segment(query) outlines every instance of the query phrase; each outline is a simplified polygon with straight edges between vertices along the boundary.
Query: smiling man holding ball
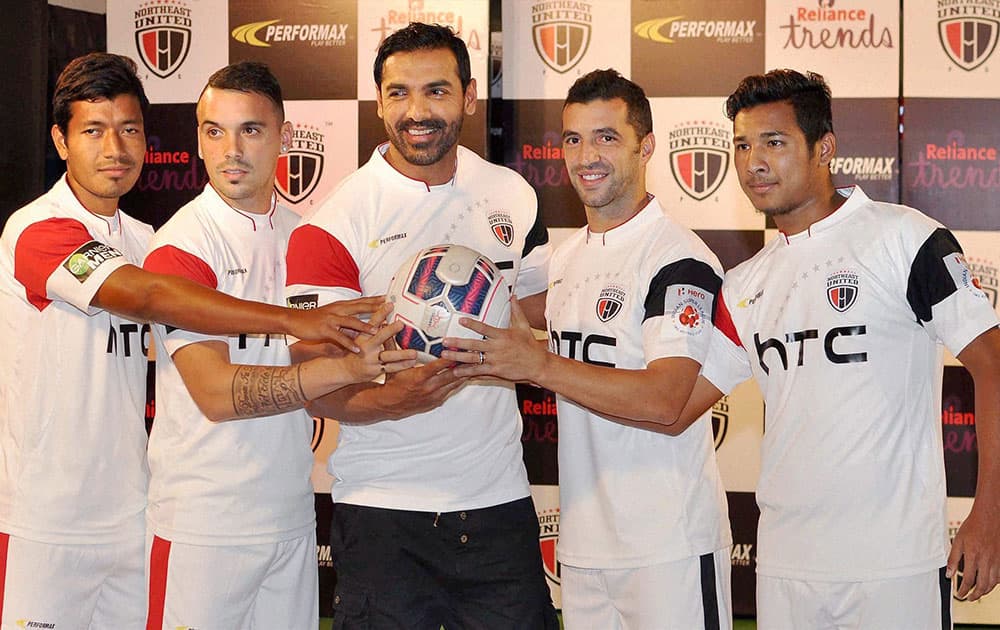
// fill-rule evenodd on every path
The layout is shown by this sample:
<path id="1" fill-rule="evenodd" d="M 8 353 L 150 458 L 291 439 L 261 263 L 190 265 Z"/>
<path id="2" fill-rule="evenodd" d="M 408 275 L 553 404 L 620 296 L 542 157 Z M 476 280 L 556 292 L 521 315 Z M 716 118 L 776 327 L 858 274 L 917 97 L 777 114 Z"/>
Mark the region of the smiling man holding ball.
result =
<path id="1" fill-rule="evenodd" d="M 330 461 L 334 504 L 331 544 L 337 578 L 334 609 L 344 628 L 558 628 L 542 569 L 537 520 L 522 459 L 521 425 L 512 384 L 458 378 L 443 359 L 391 375 L 385 382 L 352 386 L 311 403 L 311 412 L 341 421 L 339 444 Z M 383 119 L 389 140 L 291 235 L 288 252 L 288 300 L 322 305 L 345 298 L 385 293 L 398 266 L 421 249 L 443 243 L 467 246 L 495 262 L 538 323 L 544 303 L 549 247 L 532 188 L 512 170 L 490 164 L 458 144 L 464 117 L 475 113 L 477 96 L 466 44 L 446 27 L 414 23 L 385 39 L 373 64 L 379 116 Z M 321 349 L 300 341 L 292 347 L 293 357 L 304 358 Z"/>

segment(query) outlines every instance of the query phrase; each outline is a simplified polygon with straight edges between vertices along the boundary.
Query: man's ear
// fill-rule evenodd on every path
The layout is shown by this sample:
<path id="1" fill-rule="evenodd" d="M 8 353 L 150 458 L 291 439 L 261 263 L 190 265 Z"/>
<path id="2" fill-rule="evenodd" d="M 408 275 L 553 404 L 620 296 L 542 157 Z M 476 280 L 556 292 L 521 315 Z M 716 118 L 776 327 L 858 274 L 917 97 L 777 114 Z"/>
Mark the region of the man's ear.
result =
<path id="1" fill-rule="evenodd" d="M 53 124 L 50 131 L 52 140 L 61 159 L 65 161 L 68 157 L 68 149 L 65 136 L 57 124 Z"/>
<path id="2" fill-rule="evenodd" d="M 835 135 L 831 132 L 826 132 L 817 143 L 820 166 L 825 166 L 829 165 L 836 154 L 837 143 Z"/>

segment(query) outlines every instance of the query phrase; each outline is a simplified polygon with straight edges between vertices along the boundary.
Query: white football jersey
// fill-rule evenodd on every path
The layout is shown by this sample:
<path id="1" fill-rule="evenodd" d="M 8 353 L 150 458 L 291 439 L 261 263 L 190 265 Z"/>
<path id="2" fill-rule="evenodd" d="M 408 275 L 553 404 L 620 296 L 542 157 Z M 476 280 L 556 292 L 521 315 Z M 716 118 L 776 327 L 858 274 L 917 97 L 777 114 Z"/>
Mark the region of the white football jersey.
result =
<path id="1" fill-rule="evenodd" d="M 388 144 L 381 145 L 364 166 L 343 181 L 330 198 L 293 233 L 288 249 L 288 306 L 310 307 L 365 295 L 384 294 L 399 266 L 422 248 L 444 243 L 460 244 L 482 253 L 497 264 L 519 297 L 544 292 L 549 250 L 546 231 L 540 220 L 534 190 L 514 171 L 489 163 L 463 147 L 459 147 L 457 171 L 451 182 L 436 187 L 407 177 L 390 166 L 383 156 Z M 521 425 L 513 385 L 492 380 L 469 382 L 435 410 L 398 420 L 361 426 L 342 423 L 337 446 L 329 461 L 334 501 L 385 508 L 441 512 L 492 506 L 529 496 L 529 488 L 522 460 Z"/>
<path id="2" fill-rule="evenodd" d="M 147 362 L 148 326 L 90 307 L 91 300 L 111 273 L 127 264 L 140 264 L 153 229 L 119 211 L 112 217 L 103 217 L 85 210 L 62 177 L 51 190 L 9 217 L 0 242 L 0 343 L 5 356 L 0 365 L 0 531 L 36 541 L 58 544 L 86 544 L 118 542 L 134 535 L 129 526 L 141 517 L 145 506 L 147 477 L 144 411 Z"/>
<path id="3" fill-rule="evenodd" d="M 726 274 L 717 330 L 703 374 L 725 393 L 752 374 L 763 392 L 766 409 L 758 503 L 760 507 L 758 573 L 775 577 L 839 581 L 889 579 L 943 567 L 947 552 L 944 467 L 940 432 L 942 343 L 957 355 L 976 336 L 998 325 L 996 314 L 976 283 L 952 234 L 918 211 L 902 206 L 870 201 L 859 187 L 837 191 L 848 198 L 838 210 L 796 236 L 779 235 L 755 256 Z"/>
<path id="4" fill-rule="evenodd" d="M 619 424 L 558 395 L 560 510 L 559 558 L 562 563 L 583 568 L 621 569 L 648 566 L 712 552 L 731 543 L 726 497 L 717 467 L 709 413 L 678 436 L 668 436 Z M 628 222 L 604 233 L 591 233 L 584 226 L 555 250 L 550 268 L 546 314 L 552 351 L 562 356 L 596 365 L 637 370 L 660 358 L 686 357 L 702 363 L 708 351 L 717 295 L 722 282 L 722 270 L 715 256 L 694 233 L 669 218 L 655 199 Z"/>
<path id="5" fill-rule="evenodd" d="M 264 417 L 212 423 L 199 411 L 170 356 L 187 344 L 213 340 L 227 343 L 232 364 L 284 366 L 290 364 L 289 352 L 283 335 L 208 336 L 155 324 L 154 331 L 158 346 L 156 377 L 156 416 L 150 437 L 149 456 L 151 474 L 148 516 L 154 533 L 166 539 L 189 544 L 238 545 L 276 542 L 299 537 L 314 528 L 314 498 L 310 480 L 313 458 L 310 448 L 313 421 L 303 409 Z M 229 206 L 209 184 L 201 194 L 179 210 L 157 233 L 144 264 L 148 270 L 182 276 L 241 299 L 282 304 L 285 275 L 284 255 L 288 238 L 299 217 L 280 205 L 266 215 L 247 214 Z"/>

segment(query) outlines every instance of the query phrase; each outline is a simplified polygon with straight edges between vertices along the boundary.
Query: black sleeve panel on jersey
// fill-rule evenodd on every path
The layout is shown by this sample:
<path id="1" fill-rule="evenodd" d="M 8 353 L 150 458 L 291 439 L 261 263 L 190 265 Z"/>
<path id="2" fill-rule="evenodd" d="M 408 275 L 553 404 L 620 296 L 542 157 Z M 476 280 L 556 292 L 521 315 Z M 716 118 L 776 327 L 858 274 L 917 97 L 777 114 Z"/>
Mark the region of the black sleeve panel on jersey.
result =
<path id="1" fill-rule="evenodd" d="M 957 290 L 955 282 L 944 261 L 949 254 L 962 253 L 961 246 L 951 232 L 943 228 L 938 228 L 927 238 L 918 251 L 911 265 L 907 288 L 907 301 L 919 322 L 930 322 L 932 318 L 932 307 L 947 298 Z"/>
<path id="2" fill-rule="evenodd" d="M 536 220 L 526 237 L 523 251 L 521 257 L 524 258 L 536 247 L 544 245 L 549 241 L 548 233 L 542 219 L 540 210 L 536 215 Z"/>
<path id="3" fill-rule="evenodd" d="M 661 268 L 650 282 L 649 288 L 644 303 L 644 322 L 651 318 L 664 315 L 666 294 L 668 287 L 676 285 L 691 285 L 702 289 L 713 296 L 711 319 L 714 323 L 718 299 L 714 299 L 719 293 L 723 281 L 712 268 L 705 262 L 690 258 L 675 261 Z"/>

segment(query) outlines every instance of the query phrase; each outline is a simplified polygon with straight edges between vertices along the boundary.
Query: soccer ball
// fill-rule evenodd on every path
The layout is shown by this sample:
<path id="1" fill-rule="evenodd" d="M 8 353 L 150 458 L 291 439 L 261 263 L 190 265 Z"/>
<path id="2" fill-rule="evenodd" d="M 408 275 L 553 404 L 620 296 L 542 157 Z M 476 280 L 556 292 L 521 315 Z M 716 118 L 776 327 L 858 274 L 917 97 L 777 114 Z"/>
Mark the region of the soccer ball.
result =
<path id="1" fill-rule="evenodd" d="M 394 337 L 400 348 L 417 350 L 419 361 L 426 363 L 441 357 L 443 337 L 480 338 L 479 334 L 461 325 L 458 320 L 463 317 L 479 320 L 495 327 L 507 327 L 509 323 L 511 289 L 502 273 L 492 261 L 478 252 L 463 246 L 445 244 L 424 249 L 403 263 L 391 281 L 387 296 L 394 306 L 390 321 L 401 320 L 405 327 Z"/>

